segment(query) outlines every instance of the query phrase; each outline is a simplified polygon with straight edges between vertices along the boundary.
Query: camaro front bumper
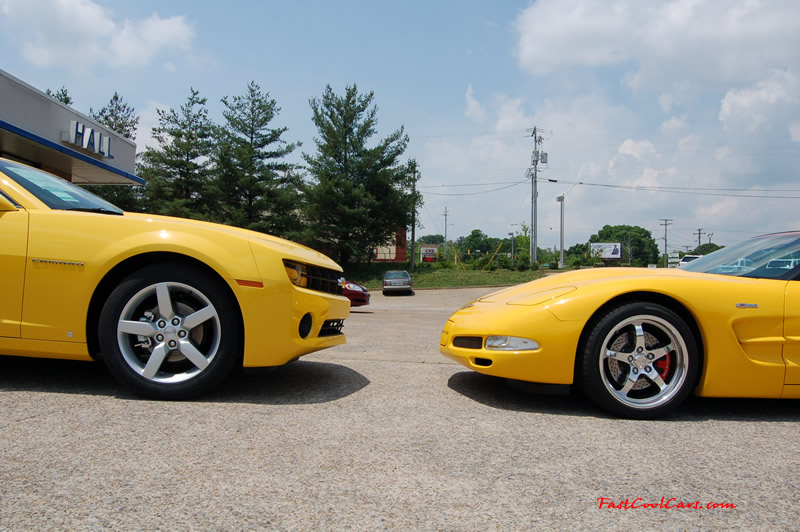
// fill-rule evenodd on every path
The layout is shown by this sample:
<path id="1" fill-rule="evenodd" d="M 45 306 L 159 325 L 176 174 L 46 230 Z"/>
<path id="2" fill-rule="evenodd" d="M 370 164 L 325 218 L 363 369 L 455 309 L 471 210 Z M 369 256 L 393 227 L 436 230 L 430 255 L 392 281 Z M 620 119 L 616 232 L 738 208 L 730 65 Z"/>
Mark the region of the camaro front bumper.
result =
<path id="1" fill-rule="evenodd" d="M 545 306 L 526 306 L 476 301 L 454 313 L 445 324 L 440 341 L 440 352 L 445 356 L 473 370 L 487 375 L 532 382 L 554 384 L 572 384 L 576 352 L 582 326 L 581 322 L 560 320 Z M 486 348 L 486 339 L 490 336 L 506 336 L 530 339 L 539 344 L 535 350 L 506 351 Z"/>

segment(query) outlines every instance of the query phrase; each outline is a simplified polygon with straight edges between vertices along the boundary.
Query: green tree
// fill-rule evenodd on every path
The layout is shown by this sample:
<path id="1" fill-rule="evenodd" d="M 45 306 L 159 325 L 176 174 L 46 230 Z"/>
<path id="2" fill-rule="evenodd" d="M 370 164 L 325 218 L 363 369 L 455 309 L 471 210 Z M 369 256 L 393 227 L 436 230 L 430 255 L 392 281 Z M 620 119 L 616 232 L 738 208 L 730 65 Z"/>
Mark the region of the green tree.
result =
<path id="1" fill-rule="evenodd" d="M 124 137 L 133 140 L 136 138 L 136 131 L 141 117 L 136 113 L 134 108 L 130 105 L 115 91 L 109 102 L 98 111 L 94 111 L 91 107 L 89 113 L 92 118 L 103 124 Z"/>
<path id="2" fill-rule="evenodd" d="M 192 88 L 186 103 L 180 109 L 158 110 L 159 125 L 151 130 L 153 137 L 160 146 L 156 148 L 148 147 L 142 155 L 139 174 L 147 180 L 145 193 L 148 212 L 190 218 L 205 219 L 208 206 L 205 201 L 205 190 L 208 184 L 210 172 L 209 166 L 214 144 L 213 131 L 214 127 L 208 116 L 205 98 L 201 98 L 198 91 Z"/>
<path id="3" fill-rule="evenodd" d="M 725 246 L 720 246 L 716 244 L 708 242 L 710 243 L 703 244 L 696 248 L 691 254 L 700 255 L 705 255 L 711 253 L 720 249 Z"/>
<path id="4" fill-rule="evenodd" d="M 71 106 L 74 102 L 71 96 L 70 97 L 67 90 L 63 85 L 58 91 L 54 92 L 49 89 L 46 90 L 46 94 L 51 97 L 58 101 L 67 105 Z"/>
<path id="5" fill-rule="evenodd" d="M 108 103 L 97 112 L 90 108 L 90 116 L 100 123 L 105 125 L 115 132 L 128 139 L 135 140 L 138 125 L 140 117 L 130 105 L 115 91 Z M 126 185 L 83 185 L 87 190 L 101 197 L 127 211 L 142 211 L 142 201 L 143 187 Z"/>
<path id="6" fill-rule="evenodd" d="M 408 165 L 400 164 L 399 159 L 407 147 L 408 139 L 402 127 L 370 147 L 367 142 L 376 134 L 377 120 L 377 107 L 373 105 L 374 93 L 359 94 L 355 84 L 346 88 L 344 95 L 336 95 L 328 85 L 321 99 L 311 98 L 312 119 L 318 130 L 319 138 L 315 138 L 316 154 L 303 154 L 312 181 L 308 189 L 305 214 L 309 226 L 306 240 L 312 245 L 338 258 L 341 263 L 347 263 L 353 258 L 360 260 L 370 256 L 370 250 L 392 241 L 399 229 L 409 227 L 412 209 L 419 199 L 411 192 L 415 177 Z"/>
<path id="7" fill-rule="evenodd" d="M 444 242 L 444 236 L 439 234 L 433 235 L 427 235 L 420 237 L 422 238 L 417 239 L 417 243 L 422 244 L 431 244 L 442 245 Z"/>
<path id="8" fill-rule="evenodd" d="M 657 244 L 653 238 L 651 232 L 639 226 L 620 225 L 614 226 L 606 225 L 596 234 L 590 237 L 589 243 L 605 243 L 620 242 L 622 249 L 622 261 L 633 266 L 644 266 L 658 262 L 659 252 Z"/>
<path id="9" fill-rule="evenodd" d="M 217 221 L 290 238 L 297 238 L 300 231 L 300 219 L 297 215 L 303 186 L 303 181 L 295 166 L 281 160 L 295 150 L 301 143 L 289 143 L 281 138 L 288 128 L 271 128 L 270 124 L 280 111 L 275 100 L 270 98 L 268 93 L 263 93 L 255 82 L 251 80 L 244 95 L 231 98 L 226 97 L 221 100 L 225 107 L 222 113 L 227 123 L 218 130 L 218 143 L 215 152 L 215 175 L 209 191 L 216 205 L 211 218 Z"/>

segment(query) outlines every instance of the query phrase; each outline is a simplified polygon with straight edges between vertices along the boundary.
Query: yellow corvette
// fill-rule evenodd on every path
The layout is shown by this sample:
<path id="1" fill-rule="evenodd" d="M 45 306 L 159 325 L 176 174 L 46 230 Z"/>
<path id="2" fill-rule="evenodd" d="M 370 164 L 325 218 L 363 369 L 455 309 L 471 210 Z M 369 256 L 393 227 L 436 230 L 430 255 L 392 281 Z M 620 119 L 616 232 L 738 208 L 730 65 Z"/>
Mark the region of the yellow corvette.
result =
<path id="1" fill-rule="evenodd" d="M 154 398 L 179 399 L 203 393 L 218 385 L 235 366 L 279 366 L 307 353 L 344 343 L 343 322 L 349 313 L 349 301 L 341 295 L 341 268 L 326 256 L 286 240 L 226 226 L 174 218 L 127 213 L 60 178 L 15 162 L 0 158 L 0 354 L 82 360 L 101 357 L 117 380 L 138 393 Z"/>
<path id="2" fill-rule="evenodd" d="M 613 414 L 633 418 L 653 418 L 674 410 L 691 393 L 707 397 L 800 398 L 800 232 L 764 235 L 717 251 L 677 269 L 605 268 L 562 273 L 487 295 L 455 312 L 445 324 L 440 343 L 441 353 L 475 371 L 499 377 L 539 383 L 577 385 L 592 401 Z"/>

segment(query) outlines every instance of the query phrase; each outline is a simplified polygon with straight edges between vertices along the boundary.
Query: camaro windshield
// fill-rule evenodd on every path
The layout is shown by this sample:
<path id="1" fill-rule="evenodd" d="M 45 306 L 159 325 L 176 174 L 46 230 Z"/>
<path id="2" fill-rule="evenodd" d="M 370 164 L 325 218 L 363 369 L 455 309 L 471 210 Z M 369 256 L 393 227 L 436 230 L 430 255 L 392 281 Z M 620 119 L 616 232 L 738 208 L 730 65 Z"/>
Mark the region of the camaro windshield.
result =
<path id="1" fill-rule="evenodd" d="M 791 232 L 765 235 L 753 238 L 745 241 L 716 251 L 682 266 L 681 270 L 745 277 L 783 279 L 793 278 L 800 266 L 800 232 Z"/>
<path id="2" fill-rule="evenodd" d="M 116 214 L 123 214 L 123 211 L 112 204 L 65 180 L 27 166 L 0 159 L 0 170 L 7 175 L 50 208 L 56 210 L 70 210 Z"/>

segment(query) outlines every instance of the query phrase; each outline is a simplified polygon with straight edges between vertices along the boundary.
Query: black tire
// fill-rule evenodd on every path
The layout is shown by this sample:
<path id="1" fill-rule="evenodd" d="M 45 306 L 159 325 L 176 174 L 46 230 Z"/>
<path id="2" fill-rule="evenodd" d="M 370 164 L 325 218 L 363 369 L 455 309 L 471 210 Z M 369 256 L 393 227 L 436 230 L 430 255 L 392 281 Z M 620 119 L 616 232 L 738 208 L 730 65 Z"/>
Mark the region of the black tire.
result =
<path id="1" fill-rule="evenodd" d="M 590 326 L 589 334 L 579 353 L 579 382 L 584 393 L 600 407 L 618 416 L 637 419 L 657 418 L 673 411 L 692 393 L 696 384 L 700 363 L 697 341 L 685 321 L 670 309 L 656 303 L 638 302 L 621 305 L 609 310 Z"/>
<path id="2" fill-rule="evenodd" d="M 147 266 L 129 275 L 111 293 L 105 303 L 98 326 L 99 343 L 106 365 L 118 381 L 138 394 L 157 399 L 184 399 L 208 392 L 225 379 L 236 363 L 241 361 L 242 346 L 241 323 L 235 302 L 222 283 L 203 271 L 181 264 Z"/>

